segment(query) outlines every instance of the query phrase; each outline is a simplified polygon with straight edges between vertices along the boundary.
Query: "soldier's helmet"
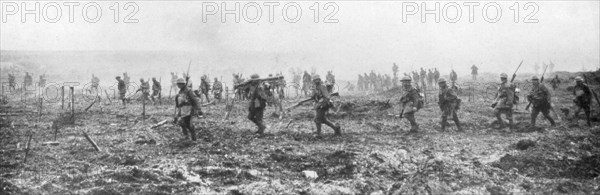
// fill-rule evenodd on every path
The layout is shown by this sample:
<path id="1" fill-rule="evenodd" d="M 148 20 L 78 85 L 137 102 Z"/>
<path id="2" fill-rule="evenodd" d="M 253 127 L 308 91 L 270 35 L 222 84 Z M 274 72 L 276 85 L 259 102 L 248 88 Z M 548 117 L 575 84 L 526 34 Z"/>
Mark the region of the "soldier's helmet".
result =
<path id="1" fill-rule="evenodd" d="M 500 76 L 500 78 L 507 78 L 508 77 L 506 73 L 501 73 Z"/>
<path id="2" fill-rule="evenodd" d="M 536 76 L 534 76 L 530 79 L 533 81 L 534 80 L 538 80 L 540 79 Z"/>
<path id="3" fill-rule="evenodd" d="M 582 77 L 581 76 L 577 76 L 575 79 L 575 81 L 579 82 L 583 82 L 584 81 Z"/>
<path id="4" fill-rule="evenodd" d="M 116 79 L 120 79 L 121 77 L 120 76 L 116 76 Z"/>
<path id="5" fill-rule="evenodd" d="M 186 83 L 185 79 L 181 78 L 177 79 L 177 82 L 175 83 L 180 84 L 185 84 Z"/>
<path id="6" fill-rule="evenodd" d="M 406 76 L 402 78 L 401 81 L 404 82 L 410 82 L 411 80 L 411 78 Z"/>
<path id="7" fill-rule="evenodd" d="M 152 80 L 156 80 L 155 76 L 154 78 L 153 76 Z"/>
<path id="8" fill-rule="evenodd" d="M 440 78 L 438 81 L 438 83 L 446 83 L 446 80 L 444 78 Z"/>
<path id="9" fill-rule="evenodd" d="M 258 74 L 253 74 L 252 76 L 251 74 L 251 79 L 256 79 L 260 78 Z"/>
<path id="10" fill-rule="evenodd" d="M 321 80 L 319 75 L 314 75 L 312 78 L 313 81 L 319 80 L 320 81 Z"/>

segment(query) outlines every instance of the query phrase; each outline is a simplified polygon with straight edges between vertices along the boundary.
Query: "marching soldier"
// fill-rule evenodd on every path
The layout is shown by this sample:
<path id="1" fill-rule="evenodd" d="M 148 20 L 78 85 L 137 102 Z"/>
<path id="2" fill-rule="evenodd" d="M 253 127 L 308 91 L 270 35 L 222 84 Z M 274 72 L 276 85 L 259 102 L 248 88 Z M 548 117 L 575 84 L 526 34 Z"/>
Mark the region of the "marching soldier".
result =
<path id="1" fill-rule="evenodd" d="M 45 75 L 40 75 L 39 77 L 39 81 L 38 85 L 41 87 L 45 87 L 46 83 Z"/>
<path id="2" fill-rule="evenodd" d="M 171 72 L 171 90 L 175 89 L 175 91 L 178 87 L 177 83 L 178 77 L 176 73 L 175 72 Z"/>
<path id="3" fill-rule="evenodd" d="M 196 132 L 192 122 L 192 117 L 198 115 L 202 114 L 200 107 L 199 101 L 190 89 L 186 86 L 186 82 L 184 78 L 179 78 L 176 82 L 180 90 L 175 98 L 175 102 L 177 111 L 177 115 L 174 121 L 181 127 L 184 137 L 188 138 L 188 133 L 192 141 L 196 141 Z"/>
<path id="4" fill-rule="evenodd" d="M 28 87 L 32 85 L 32 79 L 31 74 L 30 76 L 28 72 L 26 72 L 26 75 L 24 77 L 24 84 L 25 86 L 23 87 Z"/>
<path id="5" fill-rule="evenodd" d="M 94 90 L 92 91 L 96 92 L 98 91 L 99 83 L 100 81 L 98 77 L 97 77 L 93 74 L 92 73 L 92 77 L 91 84 L 92 82 L 91 87 L 90 91 L 91 90 Z"/>
<path id="6" fill-rule="evenodd" d="M 214 96 L 215 99 L 217 100 L 221 100 L 222 91 L 223 91 L 222 83 L 215 77 L 212 89 Z"/>
<path id="7" fill-rule="evenodd" d="M 434 78 L 435 81 L 439 80 L 440 76 L 440 73 L 437 68 L 434 68 L 434 76 L 433 74 Z"/>
<path id="8" fill-rule="evenodd" d="M 412 74 L 413 74 L 412 80 L 413 79 L 417 88 L 419 88 L 419 84 L 420 78 L 419 73 L 415 71 L 414 70 Z"/>
<path id="9" fill-rule="evenodd" d="M 551 95 L 549 91 L 544 84 L 540 84 L 538 76 L 533 76 L 531 80 L 533 85 L 532 89 L 527 97 L 529 102 L 531 102 L 532 106 L 531 117 L 531 124 L 534 128 L 536 124 L 536 118 L 541 111 L 544 116 L 551 124 L 551 126 L 555 126 L 555 122 L 549 114 L 551 106 Z"/>
<path id="10" fill-rule="evenodd" d="M 590 113 L 591 100 L 592 96 L 590 88 L 584 82 L 583 78 L 579 76 L 578 76 L 574 79 L 576 80 L 576 84 L 573 91 L 573 95 L 575 96 L 574 102 L 577 108 L 574 114 L 573 118 L 578 118 L 579 112 L 583 109 L 585 113 L 587 121 L 587 126 L 591 126 L 590 116 L 591 112 Z"/>
<path id="11" fill-rule="evenodd" d="M 433 82 L 434 82 L 433 78 L 434 74 L 433 76 L 434 72 L 433 74 L 432 69 L 428 69 L 427 78 L 428 83 L 427 81 L 428 86 L 434 86 Z"/>
<path id="12" fill-rule="evenodd" d="M 127 105 L 126 104 L 126 97 L 125 97 L 127 90 L 127 85 L 126 85 L 124 80 L 122 80 L 120 76 L 117 76 L 116 79 L 118 82 L 119 99 L 123 100 L 122 101 L 123 106 Z"/>
<path id="13" fill-rule="evenodd" d="M 512 129 L 514 128 L 513 123 L 513 119 L 512 115 L 513 111 L 514 92 L 514 88 L 513 84 L 509 84 L 507 78 L 507 74 L 503 73 L 500 76 L 502 82 L 499 87 L 497 92 L 495 102 L 491 105 L 495 110 L 495 115 L 497 119 L 500 124 L 500 128 L 505 128 L 506 126 L 505 121 L 501 118 L 501 114 L 505 114 L 509 122 L 509 128 Z"/>
<path id="14" fill-rule="evenodd" d="M 12 74 L 8 74 L 9 88 L 9 90 L 14 90 L 16 89 L 15 84 L 15 76 Z"/>
<path id="15" fill-rule="evenodd" d="M 449 115 L 452 115 L 452 118 L 456 125 L 458 131 L 462 131 L 461 125 L 457 115 L 457 111 L 459 108 L 460 100 L 457 95 L 454 89 L 448 87 L 445 78 L 439 78 L 438 85 L 440 86 L 439 97 L 438 105 L 439 105 L 442 112 L 442 118 L 441 125 L 442 131 L 445 131 L 447 124 L 447 119 Z"/>
<path id="16" fill-rule="evenodd" d="M 425 85 L 426 80 L 426 76 L 427 76 L 426 72 L 421 66 L 420 73 L 420 82 L 423 89 L 426 89 L 426 83 Z"/>
<path id="17" fill-rule="evenodd" d="M 554 91 L 555 90 L 558 88 L 558 87 L 561 81 L 560 80 L 558 76 L 559 75 L 555 75 L 555 77 L 550 81 Z"/>
<path id="18" fill-rule="evenodd" d="M 150 87 L 149 82 L 145 82 L 143 78 L 141 79 L 140 80 L 140 87 L 136 92 L 142 91 L 142 95 L 141 98 L 148 101 L 150 100 L 149 97 L 150 94 L 149 93 Z"/>
<path id="19" fill-rule="evenodd" d="M 267 100 L 269 100 L 266 90 L 262 83 L 260 82 L 258 73 L 251 75 L 249 91 L 249 113 L 247 118 L 251 121 L 256 125 L 258 129 L 257 133 L 263 135 L 266 127 L 263 123 L 263 118 L 264 112 L 266 105 Z"/>
<path id="20" fill-rule="evenodd" d="M 450 76 L 450 79 L 453 85 L 456 83 L 457 77 L 457 73 L 453 70 L 452 70 L 449 76 Z"/>
<path id="21" fill-rule="evenodd" d="M 207 80 L 207 76 L 205 75 L 204 74 L 201 78 L 200 89 L 201 95 L 204 95 L 208 103 L 209 101 L 210 103 L 209 94 L 210 86 L 208 81 Z M 199 97 L 202 98 L 202 96 Z"/>
<path id="22" fill-rule="evenodd" d="M 310 87 L 311 75 L 306 71 L 304 71 L 304 74 L 302 78 L 303 82 L 303 86 L 302 89 L 304 92 L 305 96 L 308 96 L 308 91 L 309 93 Z"/>
<path id="23" fill-rule="evenodd" d="M 411 127 L 410 132 L 414 133 L 418 132 L 419 128 L 419 126 L 416 121 L 415 118 L 415 114 L 417 111 L 417 106 L 419 97 L 418 90 L 411 85 L 411 79 L 408 77 L 404 77 L 401 81 L 404 88 L 404 93 L 400 101 L 401 101 L 402 109 L 401 117 L 403 117 L 407 119 L 410 123 Z"/>
<path id="24" fill-rule="evenodd" d="M 475 80 L 477 80 L 478 71 L 478 67 L 473 64 L 471 68 L 472 69 L 471 76 L 472 74 L 472 79 Z"/>
<path id="25" fill-rule="evenodd" d="M 328 110 L 332 107 L 332 103 L 330 101 L 330 94 L 326 87 L 323 84 L 319 76 L 320 75 L 316 75 L 312 78 L 314 86 L 313 93 L 313 98 L 316 102 L 314 109 L 315 109 L 315 116 L 314 121 L 316 126 L 317 132 L 317 136 L 321 136 L 321 128 L 322 124 L 325 124 L 334 130 L 336 136 L 341 135 L 341 128 L 339 124 L 334 124 L 327 118 L 327 114 Z"/>
<path id="26" fill-rule="evenodd" d="M 326 86 L 329 92 L 331 93 L 333 89 L 333 87 L 335 83 L 335 77 L 332 73 L 332 71 L 328 71 L 328 74 L 326 76 Z"/>
<path id="27" fill-rule="evenodd" d="M 153 77 L 152 80 L 153 81 L 152 90 L 153 92 L 151 96 L 153 102 L 155 102 L 155 96 L 158 96 L 159 101 L 161 99 L 161 95 L 162 87 L 160 82 L 155 79 L 157 78 Z"/>

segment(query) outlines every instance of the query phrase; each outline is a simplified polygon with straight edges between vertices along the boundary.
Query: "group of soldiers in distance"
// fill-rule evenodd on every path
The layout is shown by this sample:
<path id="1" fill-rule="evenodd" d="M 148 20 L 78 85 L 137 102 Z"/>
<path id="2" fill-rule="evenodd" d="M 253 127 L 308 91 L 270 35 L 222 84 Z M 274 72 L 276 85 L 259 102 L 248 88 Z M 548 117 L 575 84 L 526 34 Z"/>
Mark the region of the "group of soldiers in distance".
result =
<path id="1" fill-rule="evenodd" d="M 28 73 L 30 72 L 25 72 L 25 74 L 23 77 L 23 85 L 21 89 L 24 89 L 29 88 L 33 86 L 33 82 L 32 75 Z M 8 76 L 8 85 L 9 83 L 8 89 L 9 91 L 13 91 L 17 90 L 17 85 L 16 78 L 14 74 L 15 73 L 9 73 Z M 37 82 L 38 87 L 44 87 L 46 84 L 46 76 L 45 74 L 41 74 L 40 76 L 39 74 L 38 84 Z"/>

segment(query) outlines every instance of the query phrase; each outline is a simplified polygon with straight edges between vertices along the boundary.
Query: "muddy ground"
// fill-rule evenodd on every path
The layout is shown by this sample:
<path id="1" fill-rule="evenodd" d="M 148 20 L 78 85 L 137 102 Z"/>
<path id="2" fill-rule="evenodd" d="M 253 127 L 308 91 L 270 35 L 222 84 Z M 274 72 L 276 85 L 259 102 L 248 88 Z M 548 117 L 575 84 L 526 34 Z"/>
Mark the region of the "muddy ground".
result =
<path id="1" fill-rule="evenodd" d="M 280 119 L 272 106 L 266 109 L 265 120 L 269 127 L 265 136 L 254 135 L 255 128 L 246 118 L 245 102 L 237 102 L 230 120 L 224 121 L 225 104 L 204 107 L 205 119 L 194 119 L 199 132 L 199 140 L 194 142 L 184 139 L 179 128 L 169 123 L 156 128 L 149 128 L 160 121 L 171 120 L 173 103 L 165 100 L 164 105 L 148 105 L 146 119 L 141 116 L 141 103 L 135 101 L 124 110 L 117 102 L 110 103 L 105 99 L 84 112 L 90 101 L 77 100 L 75 105 L 76 115 L 72 125 L 68 108 L 61 109 L 60 103 L 45 103 L 40 117 L 35 98 L 25 98 L 25 103 L 16 96 L 11 96 L 8 104 L 2 105 L 2 122 L 0 194 L 550 194 L 600 194 L 600 125 L 596 112 L 593 127 L 587 127 L 584 121 L 567 120 L 563 115 L 558 127 L 552 127 L 540 116 L 537 128 L 529 128 L 529 117 L 522 102 L 515 117 L 519 129 L 512 131 L 493 129 L 493 112 L 489 106 L 491 102 L 482 95 L 470 100 L 463 92 L 463 105 L 459 113 L 466 132 L 457 132 L 453 123 L 446 132 L 439 132 L 440 112 L 436 103 L 431 102 L 416 115 L 422 131 L 416 134 L 408 134 L 408 122 L 386 115 L 399 113 L 397 97 L 389 93 L 343 94 L 337 101 L 339 112 L 331 114 L 331 118 L 343 126 L 343 135 L 335 138 L 331 129 L 324 127 L 325 136 L 319 138 L 313 135 L 312 112 L 309 105 L 295 109 L 291 114 Z M 571 107 L 571 97 L 565 85 L 554 93 L 559 97 L 554 100 L 556 108 Z M 84 131 L 96 142 L 101 151 L 96 151 L 83 135 Z M 288 106 L 299 100 L 293 99 L 283 102 Z M 29 149 L 26 144 L 33 133 Z"/>

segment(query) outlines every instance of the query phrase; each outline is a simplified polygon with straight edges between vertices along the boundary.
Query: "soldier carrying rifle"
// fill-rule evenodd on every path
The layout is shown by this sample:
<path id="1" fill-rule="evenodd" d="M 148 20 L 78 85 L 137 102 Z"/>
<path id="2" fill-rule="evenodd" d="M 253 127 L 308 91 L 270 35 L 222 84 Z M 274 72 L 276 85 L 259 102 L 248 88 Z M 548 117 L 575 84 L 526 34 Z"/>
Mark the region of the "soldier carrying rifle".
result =
<path id="1" fill-rule="evenodd" d="M 576 84 L 573 91 L 573 95 L 575 96 L 574 102 L 577 108 L 573 116 L 573 118 L 578 118 L 579 113 L 583 109 L 585 113 L 587 121 L 587 126 L 591 126 L 590 116 L 591 112 L 592 92 L 588 85 L 584 83 L 584 79 L 580 76 L 578 76 L 574 79 L 576 80 Z"/>
<path id="2" fill-rule="evenodd" d="M 201 115 L 202 111 L 201 112 L 199 101 L 197 96 L 187 87 L 186 80 L 180 77 L 176 82 L 179 89 L 179 93 L 175 96 L 176 112 L 176 116 L 174 122 L 178 124 L 181 127 L 183 134 L 187 139 L 189 133 L 191 140 L 196 141 L 196 132 L 192 122 L 192 116 Z"/>
<path id="3" fill-rule="evenodd" d="M 322 82 L 319 76 L 320 75 L 316 75 L 312 78 L 314 86 L 313 93 L 313 98 L 316 102 L 314 109 L 315 109 L 315 116 L 314 120 L 316 127 L 317 131 L 317 135 L 320 136 L 321 134 L 321 128 L 322 124 L 325 124 L 334 130 L 336 136 L 341 135 L 341 128 L 339 124 L 334 125 L 331 121 L 327 119 L 327 113 L 329 109 L 334 106 L 330 100 L 330 93 L 326 86 Z"/>
<path id="4" fill-rule="evenodd" d="M 509 128 L 512 129 L 514 128 L 513 116 L 512 115 L 513 111 L 514 99 L 514 93 L 515 86 L 511 83 L 507 83 L 507 74 L 503 73 L 500 75 L 501 83 L 498 88 L 495 101 L 492 105 L 492 108 L 494 108 L 497 120 L 500 124 L 500 128 L 504 128 L 507 126 L 501 116 L 504 113 L 509 122 Z"/>
<path id="5" fill-rule="evenodd" d="M 531 80 L 533 85 L 532 89 L 527 97 L 528 101 L 532 104 L 531 119 L 531 124 L 534 128 L 536 124 L 536 118 L 541 111 L 544 116 L 551 124 L 551 126 L 556 126 L 555 122 L 549 114 L 551 107 L 551 96 L 550 92 L 545 85 L 541 84 L 539 79 L 537 76 L 533 76 Z"/>
<path id="6" fill-rule="evenodd" d="M 266 102 L 271 98 L 267 94 L 265 88 L 263 84 L 259 79 L 259 74 L 253 74 L 248 82 L 250 83 L 249 90 L 249 113 L 247 118 L 251 121 L 256 125 L 258 129 L 256 133 L 263 135 L 266 127 L 263 123 L 263 119 L 264 111 L 266 106 Z"/>
<path id="7" fill-rule="evenodd" d="M 454 89 L 448 87 L 445 78 L 440 78 L 438 82 L 440 89 L 439 96 L 439 100 L 438 104 L 442 112 L 441 123 L 441 127 L 442 131 L 445 131 L 447 124 L 447 119 L 449 115 L 452 115 L 452 118 L 456 125 L 458 131 L 462 131 L 461 125 L 457 115 L 457 111 L 459 108 L 461 102 L 456 93 Z"/>

